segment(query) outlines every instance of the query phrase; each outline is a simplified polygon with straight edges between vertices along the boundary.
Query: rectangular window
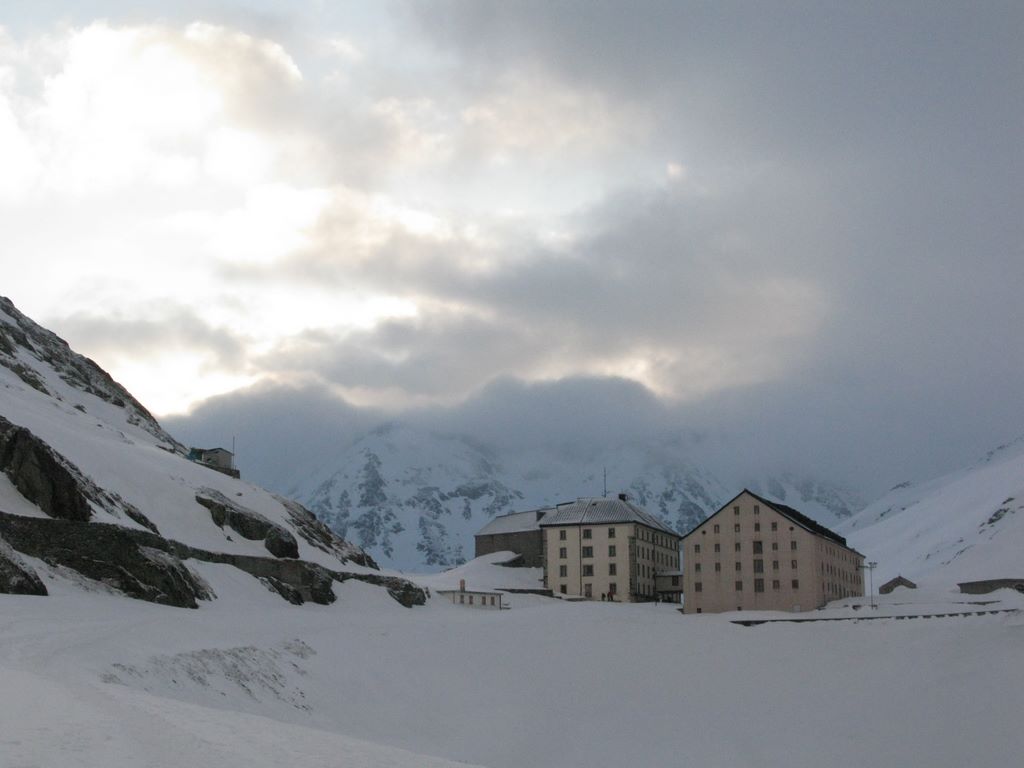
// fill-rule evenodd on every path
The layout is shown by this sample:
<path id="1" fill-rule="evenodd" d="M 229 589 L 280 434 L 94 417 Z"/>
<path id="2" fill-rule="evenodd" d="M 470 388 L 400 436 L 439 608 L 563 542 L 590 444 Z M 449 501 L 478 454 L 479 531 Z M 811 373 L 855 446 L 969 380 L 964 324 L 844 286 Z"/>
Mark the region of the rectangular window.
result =
<path id="1" fill-rule="evenodd" d="M 460 595 L 460 604 L 464 604 L 465 602 L 465 595 Z"/>
<path id="2" fill-rule="evenodd" d="M 617 565 L 614 563 L 610 563 L 608 573 L 613 576 L 618 574 L 617 573 Z"/>
<path id="3" fill-rule="evenodd" d="M 560 593 L 562 594 L 566 594 L 567 592 L 567 587 L 565 584 L 561 584 L 560 587 Z"/>
<path id="4" fill-rule="evenodd" d="M 593 558 L 593 546 L 586 546 L 582 548 L 582 558 Z"/>
<path id="5" fill-rule="evenodd" d="M 695 572 L 700 573 L 702 570 L 702 564 L 700 563 L 696 563 L 695 566 Z"/>
<path id="6" fill-rule="evenodd" d="M 694 553 L 696 554 L 700 554 L 701 550 L 701 545 L 699 544 L 695 544 L 693 548 Z"/>
<path id="7" fill-rule="evenodd" d="M 468 601 L 470 605 L 473 605 L 474 603 L 474 596 L 472 595 L 470 595 Z"/>
<path id="8" fill-rule="evenodd" d="M 760 509 L 759 510 L 759 505 L 754 505 L 753 510 L 754 515 L 759 515 Z"/>
<path id="9" fill-rule="evenodd" d="M 764 561 L 761 559 L 754 559 L 754 573 L 764 573 Z"/>
<path id="10" fill-rule="evenodd" d="M 741 570 L 741 562 L 736 560 L 735 565 L 735 571 L 740 572 Z"/>
<path id="11" fill-rule="evenodd" d="M 582 567 L 582 575 L 586 577 L 591 577 L 594 575 L 593 564 L 584 564 Z"/>
<path id="12" fill-rule="evenodd" d="M 773 540 L 771 547 L 773 551 L 777 551 L 779 547 L 778 546 L 778 542 L 774 542 Z"/>
<path id="13" fill-rule="evenodd" d="M 792 550 L 796 550 L 797 548 L 797 542 L 798 541 L 794 540 L 790 542 L 790 549 Z"/>
<path id="14" fill-rule="evenodd" d="M 735 591 L 742 591 L 743 589 L 743 581 L 739 580 L 735 582 Z"/>
<path id="15" fill-rule="evenodd" d="M 799 580 L 794 578 L 791 582 L 792 589 L 799 589 Z"/>
<path id="16" fill-rule="evenodd" d="M 753 541 L 753 554 L 761 554 L 763 551 L 763 545 L 762 541 Z"/>
<path id="17" fill-rule="evenodd" d="M 714 551 L 717 553 L 721 551 L 721 547 L 719 543 L 715 543 L 714 546 Z"/>
<path id="18" fill-rule="evenodd" d="M 737 533 L 741 531 L 741 526 L 739 523 L 735 523 L 737 524 L 734 524 L 734 532 L 738 532 Z"/>
<path id="19" fill-rule="evenodd" d="M 592 597 L 592 586 L 589 582 L 584 585 L 584 597 Z"/>
<path id="20" fill-rule="evenodd" d="M 607 533 L 608 538 L 615 538 L 616 534 L 616 529 L 613 527 L 609 527 Z"/>
<path id="21" fill-rule="evenodd" d="M 590 529 L 584 529 L 583 531 L 582 538 L 585 539 L 591 539 L 592 537 L 592 530 Z"/>
<path id="22" fill-rule="evenodd" d="M 758 533 L 761 529 L 760 523 L 755 521 L 754 526 L 754 531 Z"/>
<path id="23" fill-rule="evenodd" d="M 559 555 L 560 559 L 566 559 L 567 557 L 567 548 L 562 546 L 559 550 Z"/>
<path id="24" fill-rule="evenodd" d="M 567 539 L 567 532 L 564 528 L 559 531 L 559 539 L 563 541 Z"/>
<path id="25" fill-rule="evenodd" d="M 609 597 L 617 593 L 617 588 L 616 583 L 613 582 L 609 584 L 608 593 Z"/>
<path id="26" fill-rule="evenodd" d="M 773 560 L 772 563 L 772 569 L 776 571 L 779 570 L 779 561 L 777 560 Z"/>
<path id="27" fill-rule="evenodd" d="M 611 557 L 615 557 L 616 555 L 616 546 L 614 545 L 609 545 L 608 548 L 608 556 Z"/>
<path id="28" fill-rule="evenodd" d="M 715 563 L 715 569 L 714 567 L 715 572 L 720 572 L 721 570 L 721 565 L 720 561 Z"/>
<path id="29" fill-rule="evenodd" d="M 695 582 L 694 587 L 694 591 L 697 592 L 702 592 L 702 582 Z"/>
<path id="30" fill-rule="evenodd" d="M 778 525 L 776 521 L 772 521 L 774 522 L 771 522 L 771 530 L 773 531 L 777 531 L 778 527 Z"/>
<path id="31" fill-rule="evenodd" d="M 733 507 L 734 515 L 738 515 L 740 514 L 740 510 L 739 506 L 735 506 Z"/>
<path id="32" fill-rule="evenodd" d="M 679 586 L 679 577 L 677 576 L 672 576 L 671 579 L 671 585 L 675 587 L 675 586 Z"/>
<path id="33" fill-rule="evenodd" d="M 780 581 L 776 579 L 772 581 L 772 586 L 773 590 L 779 590 L 780 588 Z"/>
<path id="34" fill-rule="evenodd" d="M 741 543 L 739 542 L 735 542 L 734 547 L 734 551 L 736 552 L 740 552 L 741 550 Z"/>
<path id="35" fill-rule="evenodd" d="M 791 560 L 791 569 L 797 569 L 797 560 Z"/>
<path id="36" fill-rule="evenodd" d="M 762 593 L 765 591 L 764 586 L 764 579 L 759 578 L 754 580 L 754 589 L 755 593 Z"/>
<path id="37" fill-rule="evenodd" d="M 566 565 L 562 565 L 560 566 L 559 567 L 559 576 L 562 578 L 567 578 L 567 567 Z"/>
<path id="38" fill-rule="evenodd" d="M 714 524 L 713 528 L 713 532 L 715 533 L 719 533 L 720 531 L 720 525 L 718 524 Z"/>

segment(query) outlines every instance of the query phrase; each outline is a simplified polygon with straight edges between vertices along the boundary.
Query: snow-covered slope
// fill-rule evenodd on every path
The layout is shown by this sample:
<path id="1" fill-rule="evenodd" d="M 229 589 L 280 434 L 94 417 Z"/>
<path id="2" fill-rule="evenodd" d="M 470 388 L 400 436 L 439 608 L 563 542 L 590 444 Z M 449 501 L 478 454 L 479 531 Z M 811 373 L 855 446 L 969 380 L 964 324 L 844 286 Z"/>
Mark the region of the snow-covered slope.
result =
<path id="1" fill-rule="evenodd" d="M 338 538 L 300 505 L 186 459 L 186 449 L 167 434 L 145 408 L 94 363 L 72 351 L 65 342 L 21 314 L 8 299 L 0 299 L 0 542 L 0 578 L 5 568 L 23 586 L 33 584 L 25 557 L 37 559 L 46 575 L 76 573 L 77 577 L 101 581 L 135 597 L 185 606 L 212 596 L 187 560 L 230 562 L 249 571 L 289 599 L 330 600 L 331 573 L 350 573 L 368 579 L 377 566 L 363 551 Z"/>
<path id="2" fill-rule="evenodd" d="M 473 534 L 495 515 L 549 505 L 603 492 L 603 469 L 608 468 L 608 492 L 626 491 L 640 505 L 680 532 L 687 531 L 745 487 L 788 504 L 830 527 L 862 506 L 857 494 L 791 474 L 760 477 L 715 473 L 699 461 L 699 449 L 679 438 L 647 443 L 629 442 L 581 450 L 552 445 L 501 451 L 464 436 L 439 434 L 398 423 L 376 428 L 325 461 L 324 466 L 296 484 L 289 493 L 305 503 L 338 534 L 354 541 L 382 562 L 404 569 L 455 565 L 473 556 Z"/>
<path id="3" fill-rule="evenodd" d="M 995 578 L 1024 578 L 1024 442 L 1023 438 L 994 450 L 975 465 L 936 479 L 918 484 L 902 483 L 843 524 L 839 530 L 857 548 L 879 564 L 874 578 L 876 585 L 898 574 L 917 580 L 924 580 L 951 585 L 959 581 Z"/>

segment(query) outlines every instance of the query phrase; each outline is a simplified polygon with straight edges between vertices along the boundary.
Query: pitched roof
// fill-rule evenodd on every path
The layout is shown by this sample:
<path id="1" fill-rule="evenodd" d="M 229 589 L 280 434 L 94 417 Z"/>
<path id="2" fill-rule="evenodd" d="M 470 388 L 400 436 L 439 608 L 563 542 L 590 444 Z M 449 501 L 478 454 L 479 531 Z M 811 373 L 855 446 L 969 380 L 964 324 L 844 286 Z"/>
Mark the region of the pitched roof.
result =
<path id="1" fill-rule="evenodd" d="M 744 489 L 718 510 L 685 534 L 684 538 L 688 537 L 710 519 L 729 507 L 738 498 L 745 493 L 750 495 L 769 508 L 777 512 L 798 525 L 815 534 L 823 537 L 850 549 L 845 538 L 839 535 L 795 509 L 786 505 L 766 499 L 748 490 Z"/>
<path id="2" fill-rule="evenodd" d="M 525 532 L 533 530 L 540 530 L 539 526 L 540 520 L 551 509 L 539 509 L 522 512 L 511 513 L 495 517 L 476 533 L 475 536 Z"/>
<path id="3" fill-rule="evenodd" d="M 544 516 L 540 523 L 542 527 L 557 525 L 600 525 L 612 523 L 637 523 L 680 538 L 679 534 L 667 526 L 660 519 L 628 501 L 621 498 L 592 497 L 559 504 Z"/>

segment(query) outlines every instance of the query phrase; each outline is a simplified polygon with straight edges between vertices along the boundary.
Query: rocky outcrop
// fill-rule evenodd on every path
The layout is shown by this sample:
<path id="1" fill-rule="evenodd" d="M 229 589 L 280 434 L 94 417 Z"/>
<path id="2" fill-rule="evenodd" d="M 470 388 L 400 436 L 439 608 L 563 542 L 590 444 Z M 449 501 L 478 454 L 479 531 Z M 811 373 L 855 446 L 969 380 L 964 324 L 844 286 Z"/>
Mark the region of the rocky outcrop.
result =
<path id="1" fill-rule="evenodd" d="M 24 497 L 35 504 L 46 514 L 63 519 L 85 521 L 92 517 L 92 509 L 81 488 L 80 475 L 74 467 L 48 445 L 26 428 L 15 425 L 0 415 L 0 468 Z"/>
<path id="2" fill-rule="evenodd" d="M 218 491 L 212 489 L 204 488 L 194 497 L 198 503 L 208 509 L 215 524 L 222 528 L 226 525 L 244 538 L 251 540 L 262 540 L 267 550 L 276 557 L 285 558 L 298 558 L 299 554 L 297 541 L 290 532 L 258 513 L 240 506 Z"/>
<path id="3" fill-rule="evenodd" d="M 116 494 L 105 491 L 89 479 L 70 461 L 25 427 L 19 426 L 0 416 L 0 471 L 4 472 L 22 495 L 50 516 L 63 519 L 85 521 L 93 516 L 93 504 L 117 517 L 124 515 L 154 533 L 158 533 L 157 527 L 139 510 Z"/>
<path id="4" fill-rule="evenodd" d="M 130 529 L 115 525 L 71 520 L 22 517 L 0 512 L 0 535 L 17 551 L 37 558 L 53 566 L 63 566 L 116 589 L 132 597 L 160 604 L 196 608 L 198 600 L 210 599 L 212 595 L 207 585 L 190 571 L 172 551 L 167 540 L 153 533 Z"/>
<path id="5" fill-rule="evenodd" d="M 412 583 L 397 577 L 332 570 L 318 564 L 296 559 L 282 559 L 214 552 L 196 548 L 144 531 L 103 523 L 24 517 L 0 512 L 0 534 L 14 549 L 55 566 L 63 566 L 115 588 L 132 597 L 158 603 L 183 607 L 197 607 L 197 601 L 211 599 L 213 595 L 209 587 L 183 563 L 188 560 L 227 564 L 258 578 L 292 603 L 313 602 L 326 605 L 335 602 L 332 583 L 355 579 L 384 587 L 395 600 L 407 607 L 426 604 L 426 592 Z"/>
<path id="6" fill-rule="evenodd" d="M 287 512 L 292 523 L 299 535 L 311 545 L 336 557 L 343 562 L 352 562 L 365 567 L 379 570 L 378 564 L 363 550 L 338 536 L 311 512 L 297 502 L 279 496 L 275 496 Z"/>
<path id="7" fill-rule="evenodd" d="M 0 539 L 0 594 L 20 594 L 42 596 L 48 595 L 47 589 L 34 571 L 26 565 L 4 541 Z"/>

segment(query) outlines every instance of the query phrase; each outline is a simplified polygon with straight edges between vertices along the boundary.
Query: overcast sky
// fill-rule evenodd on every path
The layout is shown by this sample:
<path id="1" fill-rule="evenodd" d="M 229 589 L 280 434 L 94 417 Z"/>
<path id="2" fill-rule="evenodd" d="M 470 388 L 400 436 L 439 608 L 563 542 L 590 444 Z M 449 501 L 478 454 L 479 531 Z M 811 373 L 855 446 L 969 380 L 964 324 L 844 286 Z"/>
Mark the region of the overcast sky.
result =
<path id="1" fill-rule="evenodd" d="M 819 465 L 872 492 L 885 483 L 954 467 L 1024 430 L 1024 132 L 1024 5 L 1018 2 L 927 3 L 476 2 L 157 2 L 7 0 L 0 11 L 0 292 L 95 359 L 160 415 L 180 414 L 224 394 L 204 412 L 284 421 L 315 402 L 349 425 L 400 412 L 464 429 L 527 439 L 605 421 L 645 429 L 725 430 L 751 444 Z"/>

